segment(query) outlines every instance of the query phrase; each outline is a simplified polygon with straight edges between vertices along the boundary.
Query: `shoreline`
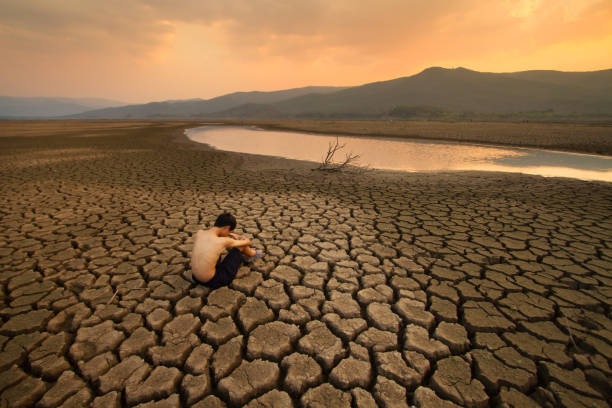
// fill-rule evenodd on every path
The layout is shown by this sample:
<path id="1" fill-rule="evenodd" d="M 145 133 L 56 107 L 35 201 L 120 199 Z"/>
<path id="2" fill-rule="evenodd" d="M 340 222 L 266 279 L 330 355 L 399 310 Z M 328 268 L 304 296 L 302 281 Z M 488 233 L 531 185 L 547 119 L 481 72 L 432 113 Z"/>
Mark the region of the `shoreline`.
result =
<path id="1" fill-rule="evenodd" d="M 530 122 L 526 123 L 514 122 L 447 122 L 425 121 L 339 121 L 311 120 L 307 121 L 293 120 L 211 120 L 215 125 L 232 126 L 256 126 L 266 130 L 273 130 L 292 131 L 304 133 L 350 136 L 406 138 L 410 139 L 441 142 L 478 144 L 476 145 L 516 148 L 528 148 L 552 151 L 612 156 L 612 125 L 603 124 L 563 123 L 550 123 Z M 572 146 L 561 143 L 548 143 L 543 140 L 529 141 L 516 140 L 512 142 L 504 141 L 500 137 L 523 137 L 520 131 L 532 132 L 533 128 L 559 132 L 565 131 L 570 133 L 570 127 L 575 127 L 592 130 L 597 129 L 591 144 L 579 144 Z M 417 127 L 416 131 L 430 133 L 437 131 L 435 126 L 450 131 L 454 128 L 466 126 L 481 132 L 489 130 L 514 128 L 509 135 L 497 136 L 470 135 L 464 136 L 460 134 L 454 137 L 450 134 L 439 136 L 411 133 L 411 127 Z M 367 126 L 365 130 L 358 129 L 363 124 Z M 546 136 L 533 136 L 541 139 Z"/>
<path id="2" fill-rule="evenodd" d="M 372 167 L 363 167 L 355 166 L 355 169 L 347 169 L 347 173 L 354 173 L 360 169 L 369 172 L 396 174 L 449 174 L 484 173 L 513 174 L 558 179 L 565 179 L 608 184 L 612 183 L 612 181 L 589 179 L 584 179 L 576 177 L 562 176 L 551 176 L 514 171 L 492 170 L 426 170 L 416 171 L 387 169 Z M 238 125 L 222 124 L 218 123 L 213 124 L 211 123 L 193 128 L 185 128 L 183 135 L 189 142 L 204 146 L 208 149 L 224 152 L 256 157 L 267 158 L 274 160 L 279 160 L 300 163 L 314 170 L 321 163 L 317 161 L 304 160 L 268 155 L 219 149 L 202 142 L 195 141 L 189 138 L 187 134 L 188 130 L 195 129 L 205 126 L 219 126 L 238 127 L 247 129 L 253 127 L 252 125 Z M 508 149 L 536 151 L 573 154 L 592 157 L 611 158 L 611 156 L 553 150 L 525 147 L 507 146 L 468 142 L 415 139 L 416 142 L 464 145 L 486 147 L 494 147 Z M 392 136 L 380 136 L 384 140 L 404 140 L 408 141 L 408 138 L 403 138 Z M 340 135 L 338 136 L 360 137 L 372 139 L 377 139 L 377 137 L 361 135 Z M 307 135 L 311 133 L 295 130 L 287 130 L 289 132 Z M 273 131 L 279 129 L 269 129 Z M 329 136 L 336 136 L 332 135 L 325 134 Z"/>
<path id="3" fill-rule="evenodd" d="M 241 125 L 226 123 L 217 122 L 213 123 L 207 123 L 202 126 L 222 126 L 248 128 L 256 127 L 261 130 L 274 131 L 281 131 L 309 135 L 318 135 L 348 137 L 374 139 L 397 141 L 409 141 L 417 143 L 462 145 L 482 147 L 500 148 L 522 150 L 531 150 L 555 153 L 570 153 L 578 155 L 607 158 L 612 158 L 612 154 L 606 154 L 588 153 L 579 151 L 548 148 L 533 147 L 529 146 L 490 143 L 464 140 L 466 141 L 450 139 L 438 139 L 414 136 L 396 136 L 380 134 L 359 134 L 341 133 L 335 134 L 320 132 L 300 130 L 292 128 L 281 128 L 269 127 L 245 124 Z M 184 130 L 197 129 L 191 128 Z"/>

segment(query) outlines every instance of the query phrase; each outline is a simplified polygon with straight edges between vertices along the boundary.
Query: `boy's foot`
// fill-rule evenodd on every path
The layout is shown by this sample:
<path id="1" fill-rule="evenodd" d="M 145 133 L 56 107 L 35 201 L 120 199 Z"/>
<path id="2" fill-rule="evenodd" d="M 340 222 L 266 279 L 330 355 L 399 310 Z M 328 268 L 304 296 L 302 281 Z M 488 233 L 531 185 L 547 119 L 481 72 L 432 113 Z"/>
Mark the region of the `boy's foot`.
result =
<path id="1" fill-rule="evenodd" d="M 245 257 L 243 256 L 244 261 L 247 263 L 251 263 L 263 257 L 263 252 L 261 249 L 253 248 L 254 251 L 255 249 L 255 253 L 253 256 L 249 257 Z"/>

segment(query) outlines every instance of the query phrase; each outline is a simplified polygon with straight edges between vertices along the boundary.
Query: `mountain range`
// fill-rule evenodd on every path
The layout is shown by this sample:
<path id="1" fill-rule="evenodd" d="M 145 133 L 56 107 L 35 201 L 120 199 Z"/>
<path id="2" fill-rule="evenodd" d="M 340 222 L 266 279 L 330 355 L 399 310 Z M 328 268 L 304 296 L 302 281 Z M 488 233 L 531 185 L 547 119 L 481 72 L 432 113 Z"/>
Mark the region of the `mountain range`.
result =
<path id="1" fill-rule="evenodd" d="M 431 67 L 415 75 L 351 87 L 309 87 L 270 92 L 238 92 L 206 100 L 200 99 L 158 102 L 103 108 L 69 115 L 73 118 L 103 118 L 114 119 L 137 118 L 200 118 L 233 119 L 395 119 L 504 120 L 530 119 L 541 120 L 612 120 L 612 69 L 587 72 L 568 72 L 540 70 L 505 73 L 478 72 L 464 68 L 451 69 Z"/>
<path id="2" fill-rule="evenodd" d="M 267 106 L 304 95 L 332 93 L 347 88 L 339 87 L 318 87 L 313 86 L 307 87 L 268 92 L 237 92 L 206 100 L 200 99 L 154 102 L 95 110 L 76 115 L 73 117 L 84 118 L 148 118 L 187 117 L 207 117 L 214 116 L 219 112 L 227 112 L 237 107 L 255 105 Z"/>

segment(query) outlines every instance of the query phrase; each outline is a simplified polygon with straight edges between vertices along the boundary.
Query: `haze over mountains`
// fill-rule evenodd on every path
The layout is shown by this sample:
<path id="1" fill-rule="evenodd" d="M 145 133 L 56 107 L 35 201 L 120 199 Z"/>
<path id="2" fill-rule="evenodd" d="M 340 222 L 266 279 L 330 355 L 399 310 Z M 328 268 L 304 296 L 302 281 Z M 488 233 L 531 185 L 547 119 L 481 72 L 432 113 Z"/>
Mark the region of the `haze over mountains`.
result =
<path id="1" fill-rule="evenodd" d="M 238 92 L 206 100 L 169 101 L 98 109 L 71 115 L 75 118 L 117 119 L 134 118 L 208 118 L 231 119 L 404 119 L 499 120 L 533 119 L 538 120 L 612 120 L 612 69 L 588 72 L 528 71 L 509 73 L 494 73 L 478 72 L 463 68 L 449 69 L 432 67 L 412 76 L 351 87 L 310 87 L 271 92 Z"/>
<path id="2" fill-rule="evenodd" d="M 97 109 L 115 106 L 126 105 L 122 102 L 98 98 L 79 98 L 21 97 L 0 96 L 0 118 L 44 118 L 76 114 Z"/>
<path id="3" fill-rule="evenodd" d="M 206 100 L 198 99 L 156 102 L 95 110 L 74 116 L 81 118 L 144 118 L 185 117 L 205 117 L 214 116 L 219 112 L 225 112 L 240 106 L 257 105 L 267 106 L 297 97 L 312 94 L 323 94 L 335 92 L 347 88 L 341 87 L 318 87 L 312 86 L 308 87 L 268 92 L 237 92 Z"/>

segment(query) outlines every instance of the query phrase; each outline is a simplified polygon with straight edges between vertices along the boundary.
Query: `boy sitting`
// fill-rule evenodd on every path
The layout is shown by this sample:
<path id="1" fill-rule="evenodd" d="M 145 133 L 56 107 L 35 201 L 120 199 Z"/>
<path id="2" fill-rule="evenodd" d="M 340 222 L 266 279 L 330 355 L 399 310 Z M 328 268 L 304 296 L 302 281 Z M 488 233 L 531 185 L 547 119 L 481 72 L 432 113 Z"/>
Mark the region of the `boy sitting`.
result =
<path id="1" fill-rule="evenodd" d="M 242 262 L 250 263 L 263 256 L 263 252 L 259 249 L 250 248 L 251 240 L 232 234 L 236 226 L 236 218 L 228 212 L 219 215 L 212 228 L 205 230 L 200 230 L 195 233 L 191 262 L 192 274 L 195 281 L 212 288 L 216 288 L 227 285 L 234 279 Z M 221 254 L 226 249 L 230 250 L 222 261 Z"/>

